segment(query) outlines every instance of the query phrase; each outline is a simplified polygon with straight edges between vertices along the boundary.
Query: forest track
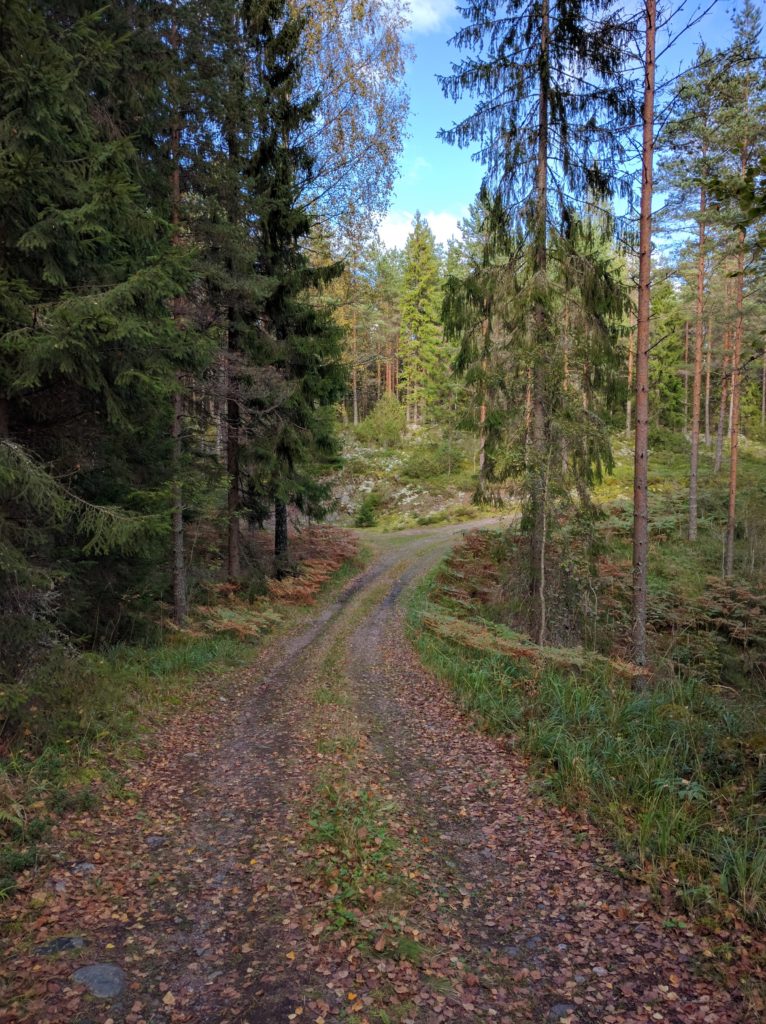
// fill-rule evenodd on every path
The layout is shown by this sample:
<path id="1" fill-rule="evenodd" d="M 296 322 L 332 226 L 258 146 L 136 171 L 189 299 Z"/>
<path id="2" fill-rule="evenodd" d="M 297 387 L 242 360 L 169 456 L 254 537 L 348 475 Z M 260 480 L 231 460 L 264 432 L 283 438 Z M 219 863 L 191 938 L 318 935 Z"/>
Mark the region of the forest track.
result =
<path id="1" fill-rule="evenodd" d="M 476 523 L 376 536 L 374 561 L 334 598 L 260 652 L 254 664 L 222 680 L 204 709 L 181 712 L 150 758 L 131 773 L 132 800 L 116 800 L 97 814 L 72 817 L 57 830 L 58 863 L 9 906 L 11 955 L 0 976 L 7 988 L 0 1021 L 93 1024 L 325 1022 L 346 1020 L 372 1024 L 446 1021 L 518 1024 L 666 1021 L 670 1024 L 725 1024 L 749 1020 L 741 991 L 713 954 L 714 939 L 654 904 L 648 889 L 624 878 L 619 859 L 594 827 L 536 796 L 524 759 L 504 740 L 483 736 L 457 707 L 448 689 L 422 668 L 406 639 L 401 595 L 446 553 L 454 539 Z M 125 971 L 125 989 L 111 1001 L 95 1000 L 71 980 L 73 969 L 92 963 L 112 963 Z M 58 936 L 81 936 L 86 946 L 53 956 L 39 954 L 38 946 Z"/>

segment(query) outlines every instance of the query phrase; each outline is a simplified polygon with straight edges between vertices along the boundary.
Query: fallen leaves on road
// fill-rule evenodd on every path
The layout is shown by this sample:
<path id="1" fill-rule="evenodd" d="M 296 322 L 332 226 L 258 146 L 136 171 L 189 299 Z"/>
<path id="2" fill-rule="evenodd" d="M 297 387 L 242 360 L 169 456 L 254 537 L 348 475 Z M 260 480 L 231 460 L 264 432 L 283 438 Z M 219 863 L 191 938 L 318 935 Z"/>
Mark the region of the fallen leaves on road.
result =
<path id="1" fill-rule="evenodd" d="M 647 1024 L 731 1024 L 759 1019 L 760 941 L 739 926 L 707 933 L 694 923 L 656 905 L 648 889 L 629 879 L 619 858 L 587 820 L 544 803 L 531 789 L 524 762 L 501 741 L 479 734 L 440 684 L 421 668 L 405 643 L 395 604 L 385 599 L 404 571 L 418 575 L 418 537 L 413 537 L 370 569 L 338 605 L 258 655 L 258 663 L 211 687 L 207 705 L 182 710 L 129 773 L 124 794 L 108 798 L 100 812 L 69 815 L 54 832 L 55 862 L 23 877 L 18 895 L 4 907 L 9 949 L 0 973 L 6 991 L 0 1018 L 4 1024 L 103 1024 L 263 1024 L 282 1021 L 435 1024 L 446 1021 L 510 1024 Z M 97 1003 L 71 976 L 76 967 L 105 961 L 123 967 L 127 990 L 113 1002 Z M 36 947 L 64 935 L 82 936 L 86 945 L 45 956 Z M 325 834 L 314 812 L 322 799 L 337 811 Z M 367 605 L 349 599 L 381 590 Z"/>

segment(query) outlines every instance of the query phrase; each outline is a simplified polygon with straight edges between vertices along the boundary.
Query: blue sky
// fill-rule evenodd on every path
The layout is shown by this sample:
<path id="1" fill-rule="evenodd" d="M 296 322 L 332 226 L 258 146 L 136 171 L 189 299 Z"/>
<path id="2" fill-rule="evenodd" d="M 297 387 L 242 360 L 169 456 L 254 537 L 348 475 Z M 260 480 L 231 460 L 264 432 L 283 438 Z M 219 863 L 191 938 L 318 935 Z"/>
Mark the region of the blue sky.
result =
<path id="1" fill-rule="evenodd" d="M 438 129 L 447 127 L 473 109 L 470 98 L 457 105 L 443 96 L 436 78 L 437 74 L 449 74 L 451 61 L 456 60 L 460 54 L 447 43 L 461 23 L 453 0 L 410 0 L 411 31 L 408 38 L 415 50 L 415 58 L 408 67 L 407 82 L 411 98 L 409 133 L 400 162 L 400 174 L 390 208 L 380 227 L 380 237 L 387 246 L 403 246 L 414 214 L 418 209 L 427 218 L 438 241 L 444 243 L 453 235 L 478 190 L 482 175 L 482 167 L 471 159 L 470 151 L 447 145 L 436 138 Z M 660 77 L 670 76 L 689 63 L 701 39 L 713 48 L 725 46 L 730 38 L 731 3 L 719 0 L 713 10 L 679 40 L 660 58 Z M 691 1 L 677 17 L 676 24 L 681 27 L 694 17 L 694 12 L 709 7 L 709 1 L 701 6 Z M 677 9 L 680 0 L 669 0 Z"/>

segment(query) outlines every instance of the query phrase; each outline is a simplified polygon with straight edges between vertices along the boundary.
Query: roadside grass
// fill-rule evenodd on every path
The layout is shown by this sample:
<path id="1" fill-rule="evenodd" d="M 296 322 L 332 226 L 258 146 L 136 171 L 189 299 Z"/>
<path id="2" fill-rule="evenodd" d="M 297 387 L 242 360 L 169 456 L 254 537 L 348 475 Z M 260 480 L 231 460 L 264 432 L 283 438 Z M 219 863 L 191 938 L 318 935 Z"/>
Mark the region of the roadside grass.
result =
<path id="1" fill-rule="evenodd" d="M 762 676 L 765 636 L 754 594 L 762 584 L 764 568 L 755 532 L 745 522 L 738 538 L 738 561 L 744 583 L 731 592 L 710 578 L 720 569 L 720 529 L 725 517 L 726 482 L 705 480 L 699 544 L 684 540 L 686 453 L 672 452 L 654 456 L 650 602 L 654 618 L 655 671 L 650 689 L 639 691 L 601 655 L 577 648 L 582 664 L 569 668 L 546 659 L 498 652 L 498 638 L 517 644 L 519 635 L 497 621 L 496 609 L 466 596 L 473 582 L 438 570 L 413 593 L 408 612 L 409 632 L 424 662 L 452 685 L 461 704 L 490 732 L 514 735 L 520 748 L 531 756 L 542 792 L 575 808 L 583 808 L 615 837 L 629 867 L 659 886 L 670 886 L 686 909 L 714 920 L 737 912 L 757 926 L 766 927 L 766 695 Z M 610 565 L 629 564 L 629 510 L 618 507 L 630 470 L 623 461 L 598 495 L 607 513 L 601 527 Z M 751 445 L 743 458 L 743 506 L 766 508 L 766 477 L 762 451 Z M 429 624 L 447 621 L 446 611 L 471 627 L 470 646 L 460 642 L 460 630 L 432 629 Z"/>
<path id="2" fill-rule="evenodd" d="M 245 663 L 252 656 L 253 644 L 222 635 L 198 637 L 176 636 L 169 643 L 153 648 L 118 646 L 101 654 L 61 655 L 45 663 L 33 689 L 34 695 L 25 711 L 24 746 L 17 744 L 0 763 L 0 898 L 13 892 L 15 873 L 36 865 L 43 853 L 40 847 L 54 818 L 67 811 L 92 810 L 98 805 L 102 788 L 117 796 L 120 787 L 117 760 L 134 752 L 143 735 L 159 726 L 163 716 L 193 699 L 195 682 L 213 667 L 222 670 Z"/>
<path id="3" fill-rule="evenodd" d="M 542 791 L 576 809 L 585 806 L 591 818 L 609 827 L 629 864 L 657 882 L 670 879 L 685 908 L 704 913 L 723 910 L 727 899 L 738 905 L 745 916 L 760 926 L 766 925 L 766 818 L 759 775 L 747 765 L 746 739 L 755 722 L 694 680 L 662 680 L 646 693 L 637 693 L 623 680 L 602 671 L 567 673 L 545 670 L 540 673 L 507 656 L 466 649 L 420 629 L 420 619 L 429 606 L 426 590 L 422 587 L 410 605 L 411 634 L 423 662 L 452 685 L 463 707 L 476 716 L 483 727 L 496 734 L 512 733 L 540 770 Z"/>
<path id="4" fill-rule="evenodd" d="M 119 645 L 97 652 L 77 652 L 64 646 L 52 650 L 26 682 L 21 702 L 5 708 L 18 721 L 12 740 L 8 739 L 0 761 L 0 900 L 14 891 L 16 874 L 39 864 L 48 855 L 45 842 L 52 824 L 62 813 L 95 809 L 104 793 L 114 797 L 130 796 L 124 791 L 120 765 L 139 754 L 148 736 L 158 733 L 166 717 L 183 707 L 206 702 L 212 693 L 226 687 L 226 671 L 252 662 L 256 650 L 271 633 L 287 629 L 303 615 L 301 607 L 260 599 L 252 605 L 245 602 L 213 606 L 194 616 L 188 630 L 168 632 L 163 642 L 155 646 Z M 364 566 L 371 553 L 364 549 L 335 572 L 321 592 L 320 600 L 327 600 Z M 9 735 L 0 731 L 0 743 Z"/>

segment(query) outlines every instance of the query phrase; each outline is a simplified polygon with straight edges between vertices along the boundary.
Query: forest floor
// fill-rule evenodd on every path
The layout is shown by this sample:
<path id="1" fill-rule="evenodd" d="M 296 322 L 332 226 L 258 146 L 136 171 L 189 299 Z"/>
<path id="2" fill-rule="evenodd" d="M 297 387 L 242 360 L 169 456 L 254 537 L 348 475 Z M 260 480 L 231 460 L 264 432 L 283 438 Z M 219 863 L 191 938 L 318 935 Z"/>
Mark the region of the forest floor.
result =
<path id="1" fill-rule="evenodd" d="M 180 712 L 165 724 L 148 758 L 132 768 L 126 798 L 109 800 L 98 812 L 71 813 L 54 829 L 54 862 L 27 876 L 1 911 L 7 927 L 0 1021 L 59 1024 L 183 1024 L 352 1021 L 371 1024 L 454 1021 L 508 1024 L 725 1023 L 752 1020 L 739 983 L 749 972 L 750 937 L 742 932 L 734 957 L 719 958 L 720 939 L 653 898 L 649 888 L 625 876 L 619 856 L 587 818 L 547 803 L 535 788 L 527 762 L 509 740 L 484 736 L 459 709 L 447 687 L 422 668 L 406 638 L 402 601 L 413 584 L 444 556 L 465 525 L 370 536 L 375 552 L 369 567 L 331 600 L 259 652 L 256 662 L 210 681 L 207 703 Z M 73 977 L 75 970 L 95 965 L 102 970 Z"/>

